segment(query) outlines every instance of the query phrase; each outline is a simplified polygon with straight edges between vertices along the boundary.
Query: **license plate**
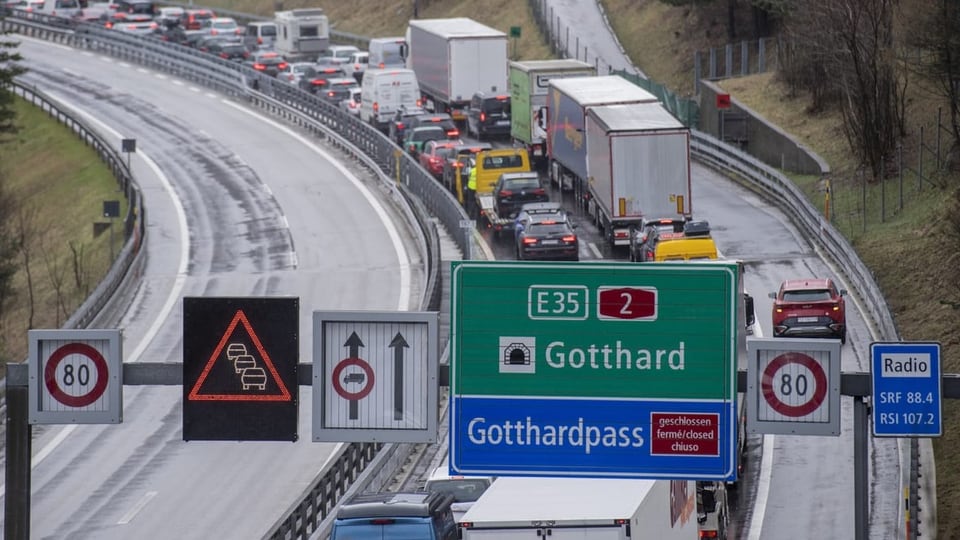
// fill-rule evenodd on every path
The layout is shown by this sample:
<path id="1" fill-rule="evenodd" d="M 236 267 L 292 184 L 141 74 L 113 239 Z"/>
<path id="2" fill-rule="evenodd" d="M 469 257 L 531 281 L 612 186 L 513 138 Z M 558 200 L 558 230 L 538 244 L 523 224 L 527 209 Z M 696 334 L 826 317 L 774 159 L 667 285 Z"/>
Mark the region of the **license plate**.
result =
<path id="1" fill-rule="evenodd" d="M 508 126 L 510 125 L 510 121 L 508 120 L 499 120 L 501 121 L 497 121 L 496 124 L 498 126 Z"/>
<path id="2" fill-rule="evenodd" d="M 543 246 L 544 245 L 558 245 L 558 240 L 545 240 L 541 242 Z"/>
<path id="3" fill-rule="evenodd" d="M 814 323 L 818 321 L 820 319 L 817 317 L 798 317 L 798 322 L 803 323 Z"/>
<path id="4" fill-rule="evenodd" d="M 541 156 L 543 153 L 543 149 L 538 146 L 539 147 L 535 147 L 533 153 L 536 156 Z"/>

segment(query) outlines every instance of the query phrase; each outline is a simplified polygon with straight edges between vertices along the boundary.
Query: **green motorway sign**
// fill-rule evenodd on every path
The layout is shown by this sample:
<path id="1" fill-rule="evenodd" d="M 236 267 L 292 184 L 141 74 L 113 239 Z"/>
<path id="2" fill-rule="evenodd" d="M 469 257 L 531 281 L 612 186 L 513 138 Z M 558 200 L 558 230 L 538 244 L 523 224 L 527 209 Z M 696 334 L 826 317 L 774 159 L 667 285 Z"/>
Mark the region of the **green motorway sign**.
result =
<path id="1" fill-rule="evenodd" d="M 489 396 L 678 399 L 732 400 L 735 396 L 740 278 L 740 268 L 737 262 L 673 263 L 551 263 L 496 261 L 453 262 L 451 321 L 451 395 Z"/>

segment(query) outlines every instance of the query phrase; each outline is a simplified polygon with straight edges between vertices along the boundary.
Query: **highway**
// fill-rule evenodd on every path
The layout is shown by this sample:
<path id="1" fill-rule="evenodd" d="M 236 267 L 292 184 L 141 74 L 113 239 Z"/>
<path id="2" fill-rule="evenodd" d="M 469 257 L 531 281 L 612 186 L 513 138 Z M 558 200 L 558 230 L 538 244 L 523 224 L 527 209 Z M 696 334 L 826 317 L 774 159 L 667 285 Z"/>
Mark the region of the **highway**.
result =
<path id="1" fill-rule="evenodd" d="M 125 136 L 137 136 L 141 152 L 133 159 L 148 201 L 151 245 L 147 277 L 122 322 L 128 361 L 180 361 L 181 329 L 178 297 L 206 295 L 297 295 L 301 297 L 301 358 L 310 358 L 309 312 L 313 309 L 395 309 L 416 303 L 419 262 L 412 246 L 398 247 L 383 220 L 374 219 L 370 204 L 346 177 L 350 176 L 292 133 L 210 93 L 133 66 L 51 45 L 25 41 L 21 49 L 32 71 L 27 80 L 76 105 Z M 180 388 L 127 388 L 124 425 L 68 428 L 45 428 L 35 439 L 33 522 L 36 537 L 119 538 L 151 536 L 160 531 L 170 537 L 260 536 L 323 464 L 331 447 L 309 443 L 309 389 L 302 390 L 299 443 L 183 443 L 180 439 Z M 843 402 L 842 436 L 838 438 L 770 436 L 753 438 L 737 537 L 764 538 L 778 531 L 801 531 L 804 537 L 853 538 L 852 403 Z M 746 287 L 754 296 L 762 335 L 770 335 L 770 300 L 765 296 L 785 278 L 838 275 L 776 208 L 712 170 L 696 166 L 693 181 L 695 217 L 709 221 L 723 255 L 747 261 Z M 899 462 L 895 441 L 871 440 L 871 538 L 893 537 L 899 508 Z M 843 350 L 843 371 L 866 371 L 872 337 L 857 305 L 848 306 L 849 339 Z M 581 218 L 582 259 L 626 259 L 625 253 L 604 247 L 590 224 Z M 497 257 L 511 258 L 508 242 L 489 238 Z M 146 155 L 169 180 L 171 188 L 148 166 Z"/>
<path id="2" fill-rule="evenodd" d="M 136 138 L 139 146 L 132 163 L 146 200 L 148 227 L 148 267 L 141 285 L 119 321 L 102 321 L 105 327 L 122 327 L 126 362 L 182 362 L 182 296 L 296 296 L 300 298 L 299 361 L 312 361 L 312 310 L 357 309 L 400 310 L 418 306 L 423 273 L 419 252 L 374 179 L 299 133 L 208 91 L 110 58 L 25 39 L 19 49 L 30 72 L 24 79 L 76 108 L 109 139 Z M 310 483 L 337 445 L 311 442 L 311 390 L 301 387 L 298 443 L 183 442 L 181 387 L 126 387 L 124 396 L 124 424 L 35 428 L 32 486 L 32 537 L 37 538 L 260 538 Z"/>

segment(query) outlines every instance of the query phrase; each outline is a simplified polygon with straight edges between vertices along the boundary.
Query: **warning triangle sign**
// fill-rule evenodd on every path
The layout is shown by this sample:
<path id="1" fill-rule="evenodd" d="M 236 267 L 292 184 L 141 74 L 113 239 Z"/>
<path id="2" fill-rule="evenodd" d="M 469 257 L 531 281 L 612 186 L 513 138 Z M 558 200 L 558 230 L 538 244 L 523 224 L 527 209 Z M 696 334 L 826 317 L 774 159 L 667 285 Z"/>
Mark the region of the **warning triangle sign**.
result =
<path id="1" fill-rule="evenodd" d="M 243 310 L 238 310 L 232 320 L 190 391 L 188 399 L 192 401 L 291 401 L 291 394 L 277 371 L 275 366 L 249 322 Z"/>

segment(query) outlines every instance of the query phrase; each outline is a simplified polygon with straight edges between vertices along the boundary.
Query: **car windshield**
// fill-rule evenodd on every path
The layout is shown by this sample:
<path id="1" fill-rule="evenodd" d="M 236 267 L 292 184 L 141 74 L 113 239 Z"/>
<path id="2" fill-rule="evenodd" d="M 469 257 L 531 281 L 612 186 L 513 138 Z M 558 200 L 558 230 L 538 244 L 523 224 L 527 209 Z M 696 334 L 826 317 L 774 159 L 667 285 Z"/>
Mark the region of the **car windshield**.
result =
<path id="1" fill-rule="evenodd" d="M 428 127 L 430 128 L 417 129 L 412 132 L 411 136 L 411 140 L 419 142 L 441 139 L 445 138 L 445 133 L 443 129 L 439 127 Z"/>
<path id="2" fill-rule="evenodd" d="M 486 169 L 513 168 L 517 168 L 522 167 L 523 163 L 520 155 L 509 155 L 505 156 L 488 156 L 483 158 L 483 167 Z"/>
<path id="3" fill-rule="evenodd" d="M 830 291 L 827 289 L 805 289 L 801 290 L 788 290 L 783 292 L 783 301 L 799 303 L 812 302 L 829 301 L 832 297 Z"/>
<path id="4" fill-rule="evenodd" d="M 266 37 L 275 37 L 277 34 L 277 27 L 270 25 L 272 26 L 262 26 L 260 30 L 261 36 Z"/>
<path id="5" fill-rule="evenodd" d="M 223 52 L 237 54 L 241 54 L 246 51 L 246 47 L 242 44 L 232 43 L 229 43 L 222 45 L 221 49 Z"/>
<path id="6" fill-rule="evenodd" d="M 504 99 L 489 98 L 484 101 L 484 111 L 489 114 L 510 114 L 510 100 Z"/>
<path id="7" fill-rule="evenodd" d="M 436 492 L 453 494 L 456 502 L 475 502 L 489 486 L 487 480 L 473 479 L 450 479 L 448 480 L 439 480 L 428 482 L 427 491 L 432 493 Z"/>
<path id="8" fill-rule="evenodd" d="M 237 27 L 237 23 L 234 21 L 217 21 L 212 24 L 212 27 L 218 29 L 234 29 Z"/>
<path id="9" fill-rule="evenodd" d="M 516 190 L 525 190 L 540 188 L 539 180 L 536 178 L 512 178 L 504 180 L 503 189 Z"/>

